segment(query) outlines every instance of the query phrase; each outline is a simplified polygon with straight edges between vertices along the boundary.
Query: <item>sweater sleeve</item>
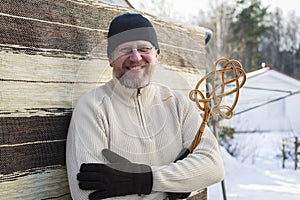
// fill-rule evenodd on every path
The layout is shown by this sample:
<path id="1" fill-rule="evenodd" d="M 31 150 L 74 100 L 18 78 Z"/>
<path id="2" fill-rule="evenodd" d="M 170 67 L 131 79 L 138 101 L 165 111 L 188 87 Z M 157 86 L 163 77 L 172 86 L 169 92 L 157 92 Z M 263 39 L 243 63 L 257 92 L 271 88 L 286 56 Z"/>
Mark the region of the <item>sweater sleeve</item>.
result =
<path id="1" fill-rule="evenodd" d="M 219 148 L 218 142 L 208 127 L 206 127 L 200 142 L 193 152 L 184 159 L 168 165 L 158 166 L 151 166 L 153 171 L 153 190 L 156 191 L 181 192 L 190 192 L 205 188 L 224 179 L 224 167 Z M 192 103 L 185 99 L 180 99 L 178 103 L 178 111 L 179 119 L 182 128 L 183 146 L 189 148 L 200 126 L 202 119 L 198 110 Z"/>
<path id="2" fill-rule="evenodd" d="M 66 161 L 69 184 L 69 186 L 72 198 L 78 200 L 82 199 L 86 200 L 90 191 L 86 191 L 79 189 L 78 182 L 76 177 L 82 163 L 104 162 L 101 151 L 103 148 L 107 148 L 107 137 L 104 132 L 105 127 L 99 116 L 99 112 L 96 105 L 98 104 L 95 99 L 96 98 L 89 94 L 82 97 L 78 102 L 75 109 L 74 109 L 69 127 L 67 138 L 66 153 Z"/>

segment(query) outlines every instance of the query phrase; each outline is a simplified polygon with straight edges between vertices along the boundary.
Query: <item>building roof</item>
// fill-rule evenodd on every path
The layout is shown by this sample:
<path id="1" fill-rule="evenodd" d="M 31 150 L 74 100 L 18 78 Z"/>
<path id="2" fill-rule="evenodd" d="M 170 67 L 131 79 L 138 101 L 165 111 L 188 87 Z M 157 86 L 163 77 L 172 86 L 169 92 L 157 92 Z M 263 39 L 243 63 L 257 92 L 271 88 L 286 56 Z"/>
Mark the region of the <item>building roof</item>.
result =
<path id="1" fill-rule="evenodd" d="M 267 86 L 268 89 L 275 90 L 283 90 L 287 92 L 291 92 L 291 93 L 299 90 L 300 86 L 300 81 L 296 79 L 278 71 L 270 67 L 263 67 L 265 68 L 248 73 L 247 74 L 247 81 L 245 86 L 248 87 L 250 86 L 253 87 L 263 88 Z"/>
<path id="2" fill-rule="evenodd" d="M 246 74 L 247 79 L 245 84 L 240 90 L 239 100 L 236 108 L 235 109 L 235 115 L 243 113 L 256 108 L 288 97 L 300 93 L 300 81 L 280 72 L 269 67 L 265 67 L 263 68 Z M 227 101 L 230 102 L 233 97 L 228 97 Z"/>

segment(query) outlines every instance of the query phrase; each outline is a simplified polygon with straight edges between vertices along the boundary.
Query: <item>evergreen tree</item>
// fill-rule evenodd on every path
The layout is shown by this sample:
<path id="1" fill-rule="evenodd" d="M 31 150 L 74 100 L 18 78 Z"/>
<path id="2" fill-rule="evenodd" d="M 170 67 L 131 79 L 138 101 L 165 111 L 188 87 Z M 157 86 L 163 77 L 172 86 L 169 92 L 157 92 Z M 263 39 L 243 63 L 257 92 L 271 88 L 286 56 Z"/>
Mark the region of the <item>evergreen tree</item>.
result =
<path id="1" fill-rule="evenodd" d="M 255 70 L 260 67 L 261 53 L 259 50 L 260 48 L 260 43 L 262 42 L 264 33 L 269 29 L 265 24 L 264 21 L 267 14 L 267 8 L 262 6 L 260 0 L 238 0 L 236 6 L 235 12 L 236 14 L 232 22 L 229 30 L 230 36 L 228 39 L 228 45 L 230 45 L 232 50 L 232 55 L 235 59 L 240 60 L 244 67 L 247 72 Z"/>

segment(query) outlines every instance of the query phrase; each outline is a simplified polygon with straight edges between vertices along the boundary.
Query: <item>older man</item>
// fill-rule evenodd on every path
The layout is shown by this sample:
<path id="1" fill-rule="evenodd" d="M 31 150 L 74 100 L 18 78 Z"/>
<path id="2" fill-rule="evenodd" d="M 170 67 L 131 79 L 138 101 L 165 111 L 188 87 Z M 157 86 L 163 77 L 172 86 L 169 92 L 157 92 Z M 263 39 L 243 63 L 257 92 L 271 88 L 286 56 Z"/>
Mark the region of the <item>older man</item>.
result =
<path id="1" fill-rule="evenodd" d="M 110 65 L 113 69 L 113 76 L 112 80 L 83 96 L 78 102 L 74 110 L 67 137 L 67 168 L 71 195 L 74 200 L 81 199 L 147 199 L 160 200 L 181 198 L 188 195 L 192 191 L 199 190 L 222 180 L 224 175 L 223 164 L 216 139 L 207 127 L 199 144 L 192 153 L 178 158 L 181 150 L 189 148 L 199 127 L 200 117 L 199 112 L 191 101 L 183 94 L 173 91 L 167 87 L 151 82 L 152 73 L 158 63 L 160 50 L 155 29 L 148 19 L 139 14 L 131 13 L 125 13 L 114 18 L 109 27 L 107 52 Z"/>

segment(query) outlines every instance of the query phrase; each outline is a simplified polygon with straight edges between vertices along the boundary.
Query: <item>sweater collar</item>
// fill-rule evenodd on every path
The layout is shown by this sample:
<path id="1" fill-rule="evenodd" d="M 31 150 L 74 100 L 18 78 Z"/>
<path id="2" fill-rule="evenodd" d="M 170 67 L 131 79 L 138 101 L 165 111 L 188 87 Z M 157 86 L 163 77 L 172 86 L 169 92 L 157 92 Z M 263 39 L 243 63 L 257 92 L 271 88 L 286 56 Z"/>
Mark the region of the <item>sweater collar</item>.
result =
<path id="1" fill-rule="evenodd" d="M 115 77 L 113 77 L 112 82 L 112 87 L 113 91 L 112 92 L 112 98 L 116 98 L 122 101 L 127 104 L 132 105 L 134 105 L 137 98 L 138 94 L 140 94 L 140 97 L 144 104 L 145 103 L 151 103 L 154 97 L 154 87 L 152 83 L 150 82 L 147 86 L 137 89 L 127 88 L 121 84 L 119 80 Z"/>

